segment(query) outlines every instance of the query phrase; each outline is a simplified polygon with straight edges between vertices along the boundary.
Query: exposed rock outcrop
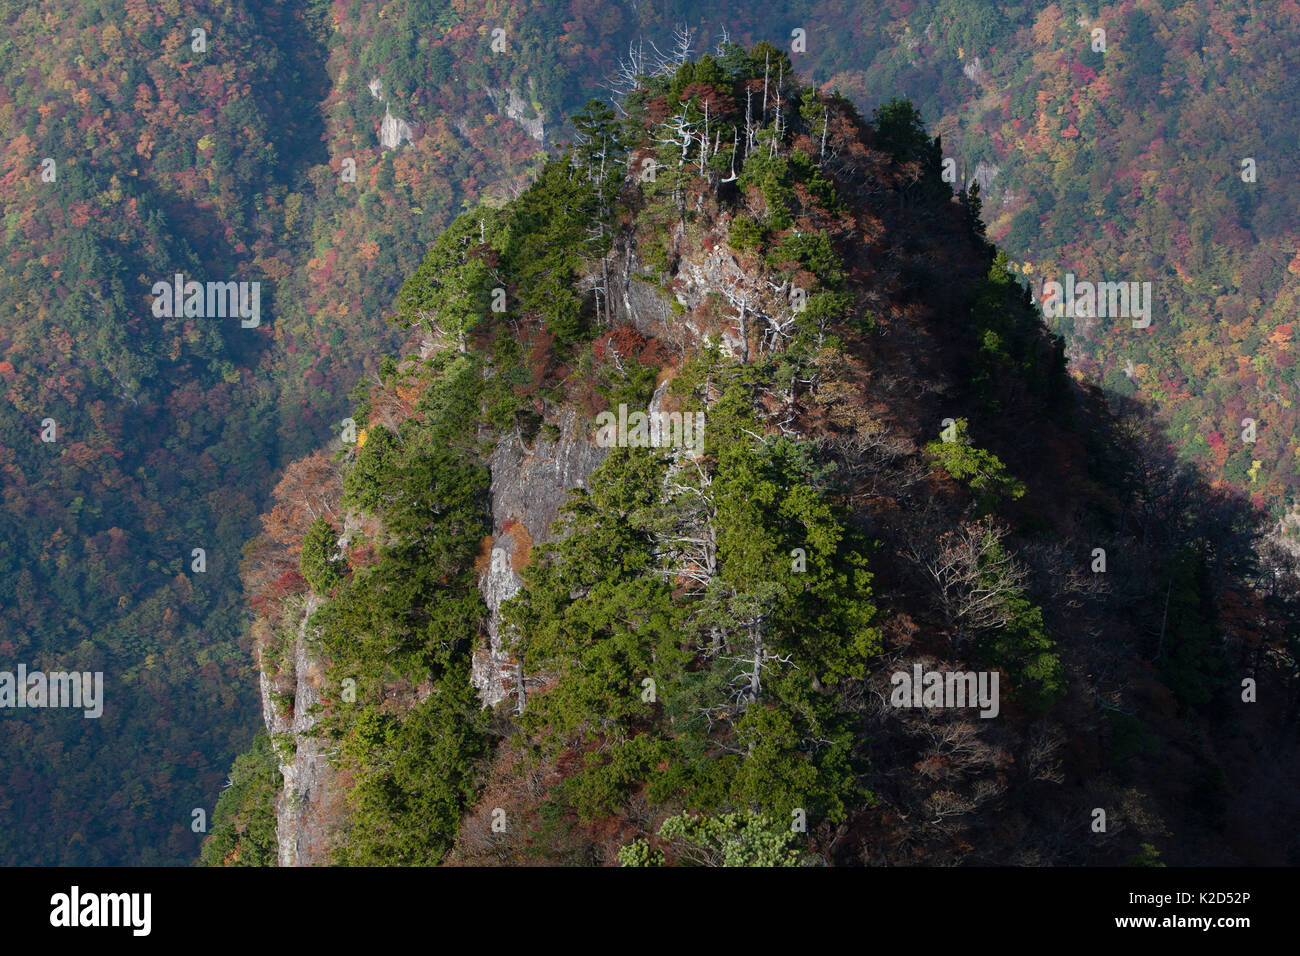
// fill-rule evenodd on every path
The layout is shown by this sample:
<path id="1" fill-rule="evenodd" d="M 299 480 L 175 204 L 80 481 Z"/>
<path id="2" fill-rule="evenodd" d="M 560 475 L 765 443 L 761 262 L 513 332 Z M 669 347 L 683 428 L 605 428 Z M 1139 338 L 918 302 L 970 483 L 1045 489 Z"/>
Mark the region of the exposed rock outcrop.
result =
<path id="1" fill-rule="evenodd" d="M 518 661 L 514 658 L 500 618 L 500 605 L 523 585 L 517 571 L 528 561 L 531 547 L 552 539 L 551 527 L 571 488 L 582 486 L 608 452 L 591 443 L 589 424 L 575 411 L 569 409 L 559 423 L 560 434 L 553 441 L 539 437 L 530 448 L 517 435 L 505 438 L 497 445 L 490 460 L 493 554 L 486 570 L 480 575 L 479 586 L 489 610 L 488 646 L 474 649 L 471 679 L 485 706 L 494 706 L 512 695 L 517 697 L 516 712 L 524 707 L 524 684 Z"/>
<path id="2" fill-rule="evenodd" d="M 395 149 L 404 141 L 409 142 L 413 136 L 413 129 L 407 122 L 391 115 L 390 110 L 386 108 L 385 116 L 381 124 L 379 136 L 381 144 L 385 149 Z"/>
<path id="3" fill-rule="evenodd" d="M 535 111 L 531 105 L 515 89 L 486 87 L 485 90 L 497 112 L 505 115 L 522 127 L 530 137 L 544 144 L 545 140 L 545 121 L 543 116 Z"/>
<path id="4" fill-rule="evenodd" d="M 1000 167 L 994 164 L 982 160 L 977 164 L 972 178 L 974 182 L 978 183 L 982 193 L 986 193 L 994 180 L 1000 172 Z"/>
<path id="5" fill-rule="evenodd" d="M 324 662 L 312 646 L 307 622 L 320 603 L 316 595 L 308 593 L 292 654 L 292 670 L 280 674 L 274 682 L 267 676 L 267 666 L 259 668 L 264 721 L 275 744 L 283 780 L 283 789 L 276 806 L 278 857 L 279 866 L 315 865 L 325 863 L 330 829 L 328 823 L 339 811 L 342 796 L 321 741 L 308 735 L 316 720 L 309 711 L 319 700 L 324 677 Z M 285 709 L 271 695 L 292 693 L 292 705 Z M 283 735 L 292 735 L 292 741 L 287 740 Z"/>

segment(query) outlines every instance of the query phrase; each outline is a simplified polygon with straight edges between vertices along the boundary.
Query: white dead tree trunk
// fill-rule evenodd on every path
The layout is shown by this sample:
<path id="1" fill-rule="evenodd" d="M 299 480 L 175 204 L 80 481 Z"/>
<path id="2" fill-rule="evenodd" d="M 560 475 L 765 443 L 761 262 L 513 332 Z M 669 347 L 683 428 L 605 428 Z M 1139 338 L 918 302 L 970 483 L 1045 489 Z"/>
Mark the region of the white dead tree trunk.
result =
<path id="1" fill-rule="evenodd" d="M 772 315 L 759 311 L 759 315 L 766 323 L 761 350 L 773 352 L 777 351 L 784 341 L 792 338 L 792 328 L 798 318 L 792 306 L 788 311 L 783 309 Z M 777 284 L 768 280 L 768 286 L 774 290 L 776 301 L 780 302 L 788 299 L 789 279 Z"/>
<path id="2" fill-rule="evenodd" d="M 679 167 L 686 162 L 690 146 L 696 136 L 696 127 L 689 119 L 686 105 L 684 103 L 680 113 L 660 124 L 657 131 L 655 142 L 680 148 Z"/>
<path id="3" fill-rule="evenodd" d="M 746 612 L 741 611 L 736 620 L 741 639 L 734 653 L 724 654 L 720 658 L 734 664 L 730 685 L 732 706 L 738 714 L 761 697 L 765 672 L 774 671 L 778 666 L 795 666 L 791 655 L 782 655 L 774 651 L 769 642 L 770 615 L 762 605 L 755 605 Z"/>
<path id="4" fill-rule="evenodd" d="M 746 149 L 746 154 L 753 151 L 755 140 L 755 130 L 752 119 L 752 89 L 747 84 L 746 91 L 746 104 L 745 127 L 747 140 Z"/>
<path id="5" fill-rule="evenodd" d="M 779 73 L 779 78 L 775 90 L 775 117 L 773 131 L 769 147 L 769 156 L 776 156 L 778 149 L 778 145 L 783 135 L 782 126 L 783 118 L 781 104 L 781 88 L 784 77 L 782 63 Z"/>
<path id="6" fill-rule="evenodd" d="M 684 63 L 690 59 L 692 50 L 692 32 L 688 26 L 683 26 L 675 29 L 673 36 L 673 45 L 670 52 L 665 55 L 651 40 L 651 46 L 655 53 L 657 60 L 653 71 L 655 76 L 665 76 L 673 74 Z"/>
<path id="7" fill-rule="evenodd" d="M 716 510 L 711 488 L 711 478 L 697 460 L 678 455 L 668 469 L 664 486 L 664 500 L 671 516 L 668 525 L 656 541 L 661 563 L 659 573 L 670 580 L 684 579 L 692 583 L 691 594 L 702 594 L 717 574 Z"/>
<path id="8" fill-rule="evenodd" d="M 754 296 L 753 290 L 745 288 L 737 277 L 721 290 L 724 297 L 737 311 L 737 320 L 742 352 L 742 364 L 748 364 L 749 343 L 748 338 L 749 331 L 747 311 Z"/>
<path id="9" fill-rule="evenodd" d="M 738 133 L 733 129 L 733 144 L 731 152 L 730 170 L 728 176 L 720 181 L 720 183 L 727 183 L 735 181 L 738 177 L 735 167 L 735 161 L 738 142 Z"/>

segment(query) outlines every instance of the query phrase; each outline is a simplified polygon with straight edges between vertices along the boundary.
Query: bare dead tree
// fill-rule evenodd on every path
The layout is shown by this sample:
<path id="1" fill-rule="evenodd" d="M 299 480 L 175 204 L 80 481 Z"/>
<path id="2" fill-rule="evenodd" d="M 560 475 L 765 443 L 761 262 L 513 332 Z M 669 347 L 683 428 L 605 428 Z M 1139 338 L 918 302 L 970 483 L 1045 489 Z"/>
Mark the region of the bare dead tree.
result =
<path id="1" fill-rule="evenodd" d="M 932 793 L 925 802 L 924 808 L 930 824 L 948 832 L 954 829 L 954 819 L 971 813 L 976 807 L 975 801 L 970 798 L 956 792 L 948 790 Z"/>
<path id="2" fill-rule="evenodd" d="M 733 126 L 733 143 L 731 151 L 730 166 L 728 176 L 720 180 L 718 184 L 725 183 L 729 183 L 737 180 L 738 174 L 735 167 L 735 163 L 738 141 L 738 132 Z"/>
<path id="3" fill-rule="evenodd" d="M 661 562 L 659 573 L 670 579 L 685 579 L 693 583 L 692 593 L 702 594 L 717 575 L 717 557 L 716 511 L 711 486 L 711 477 L 698 460 L 678 455 L 671 464 L 665 477 L 663 500 L 669 514 L 668 523 L 663 532 L 656 536 L 656 547 Z"/>
<path id="4" fill-rule="evenodd" d="M 783 62 L 779 69 L 779 77 L 775 89 L 775 120 L 769 146 L 769 156 L 775 156 L 778 151 L 778 146 L 783 134 L 782 126 L 783 122 L 781 88 L 784 81 Z"/>
<path id="5" fill-rule="evenodd" d="M 1038 724 L 1031 730 L 1026 746 L 1024 762 L 1031 779 L 1044 782 L 1060 783 L 1064 780 L 1059 754 L 1066 738 L 1060 727 L 1054 725 Z"/>
<path id="6" fill-rule="evenodd" d="M 792 306 L 788 309 L 777 310 L 774 315 L 763 312 L 758 315 L 768 324 L 764 330 L 764 337 L 760 347 L 761 351 L 777 351 L 785 342 L 793 337 L 792 329 L 797 320 L 798 315 Z M 789 302 L 791 283 L 788 279 L 778 283 L 767 280 L 767 285 L 773 290 L 775 302 Z"/>
<path id="7" fill-rule="evenodd" d="M 749 333 L 747 312 L 755 296 L 755 291 L 742 285 L 741 278 L 737 277 L 721 290 L 723 296 L 737 311 L 737 321 L 742 347 L 742 364 L 747 364 L 749 355 Z"/>
<path id="8" fill-rule="evenodd" d="M 752 88 L 747 83 L 746 88 L 746 111 L 745 115 L 746 151 L 747 154 L 753 150 L 755 141 L 755 128 L 752 119 Z"/>
<path id="9" fill-rule="evenodd" d="M 737 711 L 741 712 L 761 697 L 764 675 L 777 667 L 795 666 L 792 655 L 776 653 L 769 640 L 770 618 L 766 603 L 760 595 L 733 595 L 729 603 L 740 639 L 730 642 L 734 652 L 722 654 L 720 659 L 731 662 L 734 666 L 731 675 L 731 700 Z"/>
<path id="10" fill-rule="evenodd" d="M 619 58 L 615 68 L 602 85 L 611 92 L 611 101 L 622 114 L 627 115 L 622 105 L 623 98 L 629 93 L 640 86 L 642 77 L 649 75 L 653 69 L 649 66 L 642 39 L 634 43 L 629 41 L 627 56 Z"/>
<path id="11" fill-rule="evenodd" d="M 908 555 L 928 572 L 934 585 L 940 608 L 956 631 L 953 644 L 956 649 L 971 632 L 999 629 L 1011 622 L 1007 596 L 1023 587 L 1028 575 L 1027 569 L 1002 545 L 1007 530 L 990 519 L 966 522 L 941 536 L 937 542 L 918 542 L 909 546 Z"/>
<path id="12" fill-rule="evenodd" d="M 728 45 L 731 43 L 729 33 L 725 25 L 720 26 L 720 35 L 714 51 L 716 57 L 721 57 L 726 54 Z"/>
<path id="13" fill-rule="evenodd" d="M 668 53 L 664 53 L 651 40 L 651 46 L 657 59 L 652 69 L 652 75 L 659 76 L 668 76 L 673 74 L 680 66 L 691 58 L 693 42 L 693 33 L 688 25 L 675 27 L 672 39 L 672 45 Z"/>

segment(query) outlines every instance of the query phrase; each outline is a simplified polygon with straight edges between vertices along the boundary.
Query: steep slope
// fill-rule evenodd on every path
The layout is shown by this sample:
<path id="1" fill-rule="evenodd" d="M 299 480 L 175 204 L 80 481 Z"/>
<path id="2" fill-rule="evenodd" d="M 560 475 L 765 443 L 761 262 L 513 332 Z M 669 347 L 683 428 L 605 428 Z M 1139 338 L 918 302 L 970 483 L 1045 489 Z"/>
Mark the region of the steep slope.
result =
<path id="1" fill-rule="evenodd" d="M 1037 292 L 1046 280 L 1150 282 L 1153 304 L 1149 328 L 1096 315 L 1062 316 L 1051 324 L 1069 339 L 1073 367 L 1117 396 L 1136 395 L 1157 408 L 1182 457 L 1247 494 L 1280 521 L 1295 507 L 1300 486 L 1296 369 L 1291 345 L 1300 275 L 1296 166 L 1285 160 L 1300 121 L 1293 107 L 1300 8 L 1289 0 L 1238 7 L 1202 3 L 984 4 L 921 0 L 850 17 L 833 4 L 814 4 L 805 20 L 814 77 L 869 105 L 882 89 L 910 95 L 942 140 L 958 177 L 981 184 L 989 230 Z M 1297 528 L 1293 512 L 1285 530 L 1294 547 Z"/>
<path id="2" fill-rule="evenodd" d="M 940 151 L 907 103 L 890 103 L 866 126 L 847 102 L 800 87 L 786 54 L 764 44 L 640 78 L 620 120 L 594 103 L 574 120 L 579 140 L 512 203 L 465 213 L 440 237 L 398 298 L 411 339 L 354 415 L 357 434 L 289 470 L 245 566 L 284 792 L 246 788 L 219 809 L 208 863 L 677 862 L 730 856 L 851 863 L 914 862 L 1114 863 L 1158 852 L 1177 862 L 1283 861 L 1296 852 L 1263 832 L 1257 812 L 1294 814 L 1293 758 L 1259 750 L 1295 737 L 1295 605 L 1285 592 L 1260 589 L 1252 546 L 1263 516 L 1176 463 L 1132 410 L 1119 418 L 1067 376 L 1062 342 L 1049 336 L 1005 259 L 984 242 L 977 200 L 943 183 Z M 983 708 L 902 706 L 895 684 L 915 668 L 999 678 Z M 1243 702 L 1240 677 L 1258 682 L 1260 704 Z M 278 803 L 277 848 L 266 844 Z M 662 415 L 654 432 L 637 411 Z"/>

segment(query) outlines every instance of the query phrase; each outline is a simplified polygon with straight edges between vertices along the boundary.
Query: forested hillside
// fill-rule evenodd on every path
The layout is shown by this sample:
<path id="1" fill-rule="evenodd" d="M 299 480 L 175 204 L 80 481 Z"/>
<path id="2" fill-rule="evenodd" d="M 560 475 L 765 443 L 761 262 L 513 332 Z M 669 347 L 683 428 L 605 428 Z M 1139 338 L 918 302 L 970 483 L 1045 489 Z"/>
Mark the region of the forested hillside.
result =
<path id="1" fill-rule="evenodd" d="M 247 684 L 236 577 L 239 553 L 280 457 L 275 390 L 266 361 L 272 322 L 247 330 L 238 322 L 157 318 L 150 309 L 152 284 L 177 274 L 226 280 L 272 274 L 290 257 L 271 226 L 266 191 L 289 174 L 299 129 L 282 121 L 311 89 L 278 84 L 294 67 L 291 57 L 262 46 L 268 28 L 238 5 L 199 4 L 189 19 L 206 26 L 220 57 L 192 52 L 186 25 L 147 4 L 6 4 L 0 62 L 5 138 L 2 192 L 6 253 L 0 264 L 0 296 L 7 318 L 0 333 L 5 400 L 0 406 L 4 502 L 0 515 L 0 650 L 7 665 L 105 672 L 107 702 L 100 720 L 84 720 L 54 711 L 6 712 L 0 752 L 4 825 L 0 830 L 0 857 L 9 863 L 172 863 L 191 851 L 190 814 L 225 776 L 215 761 L 244 743 L 256 712 Z M 192 572 L 195 548 L 205 550 L 205 573 Z"/>
<path id="2" fill-rule="evenodd" d="M 805 86 L 780 48 L 725 44 L 717 55 L 661 64 L 612 109 L 592 101 L 574 120 L 576 144 L 551 160 L 517 200 L 468 210 L 438 239 L 399 293 L 396 322 L 411 338 L 352 412 L 359 429 L 288 471 L 245 565 L 272 743 L 250 754 L 202 855 L 208 864 L 952 864 L 1282 863 L 1296 858 L 1268 821 L 1294 816 L 1297 603 L 1255 551 L 1268 516 L 1174 459 L 1141 410 L 1071 381 L 1063 349 L 985 234 L 976 196 L 943 183 L 941 150 L 906 100 L 888 102 L 865 124 L 849 101 Z M 997 673 L 1001 686 L 981 712 L 899 703 L 895 678 L 914 669 Z M 602 412 L 631 409 L 677 416 L 676 439 L 601 432 Z M 699 415 L 699 443 L 680 428 Z"/>
<path id="3" fill-rule="evenodd" d="M 1199 0 L 1094 5 L 904 1 L 876 6 L 817 0 L 745 7 L 688 1 L 478 4 L 457 0 L 251 2 L 0 2 L 0 178 L 6 254 L 0 262 L 0 373 L 5 393 L 0 408 L 0 665 L 103 670 L 108 693 L 104 717 L 90 722 L 52 711 L 0 714 L 0 861 L 50 863 L 181 863 L 194 858 L 203 835 L 190 829 L 197 807 L 211 814 L 234 755 L 246 749 L 257 724 L 257 675 L 240 568 L 277 484 L 295 477 L 285 467 L 344 433 L 351 389 L 387 382 L 383 357 L 403 347 L 397 293 L 463 209 L 502 207 L 542 171 L 545 151 L 573 140 L 572 111 L 636 85 L 634 74 L 673 59 L 685 25 L 690 54 L 770 40 L 810 84 L 842 93 L 866 115 L 901 92 L 914 101 L 963 181 L 978 176 L 988 234 L 1008 251 L 1007 275 L 1034 283 L 1072 271 L 1084 279 L 1152 281 L 1157 304 L 1150 329 L 1129 331 L 1109 322 L 1060 321 L 1074 376 L 1156 405 L 1180 455 L 1280 518 L 1300 483 L 1291 343 L 1299 268 L 1294 176 L 1296 3 L 1266 0 L 1240 12 Z M 153 285 L 183 279 L 261 283 L 259 320 L 157 314 Z M 561 294 L 562 280 L 532 273 L 540 295 Z M 1253 182 L 1242 180 L 1244 158 L 1255 160 Z M 1105 52 L 1093 50 L 1096 28 L 1105 29 Z"/>

